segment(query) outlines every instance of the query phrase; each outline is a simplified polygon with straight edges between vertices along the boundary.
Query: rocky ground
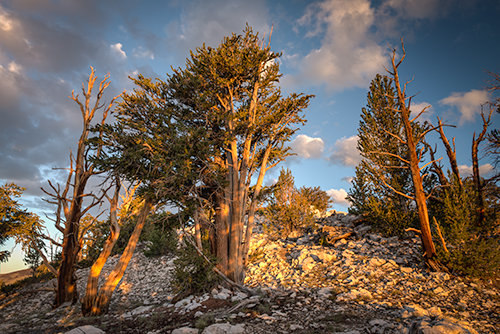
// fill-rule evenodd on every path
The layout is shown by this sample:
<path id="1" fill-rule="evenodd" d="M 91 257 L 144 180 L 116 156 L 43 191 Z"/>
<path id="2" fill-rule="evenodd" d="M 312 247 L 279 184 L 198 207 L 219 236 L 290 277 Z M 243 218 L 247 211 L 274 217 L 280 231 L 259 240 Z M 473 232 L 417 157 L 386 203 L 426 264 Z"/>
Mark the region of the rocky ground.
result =
<path id="1" fill-rule="evenodd" d="M 173 301 L 173 293 L 169 283 L 173 268 L 173 257 L 146 258 L 140 251 L 136 252 L 120 285 L 115 292 L 108 315 L 97 317 L 82 317 L 79 304 L 51 308 L 54 280 L 24 287 L 10 294 L 0 296 L 0 333 L 64 333 L 72 330 L 70 334 L 87 333 L 205 333 L 352 333 L 498 333 L 500 328 L 499 291 L 493 282 L 464 279 L 445 273 L 429 273 L 422 264 L 420 240 L 416 238 L 405 239 L 385 238 L 371 231 L 369 227 L 359 223 L 354 216 L 337 214 L 324 219 L 322 227 L 311 233 L 283 240 L 271 240 L 263 233 L 255 233 L 251 248 L 250 263 L 245 284 L 251 290 L 245 292 L 218 287 L 209 293 Z M 83 290 L 89 268 L 78 271 L 79 292 Z M 104 269 L 109 270 L 118 259 L 113 257 Z"/>

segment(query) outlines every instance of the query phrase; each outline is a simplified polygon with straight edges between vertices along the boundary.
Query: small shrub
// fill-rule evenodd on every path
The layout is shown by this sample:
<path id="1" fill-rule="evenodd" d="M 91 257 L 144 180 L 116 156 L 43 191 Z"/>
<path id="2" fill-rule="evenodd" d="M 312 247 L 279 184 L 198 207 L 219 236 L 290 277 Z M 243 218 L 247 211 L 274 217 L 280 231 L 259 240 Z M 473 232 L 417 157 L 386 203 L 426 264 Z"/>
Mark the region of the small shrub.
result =
<path id="1" fill-rule="evenodd" d="M 196 250 L 190 243 L 178 250 L 178 257 L 174 262 L 174 278 L 172 284 L 177 293 L 202 293 L 210 291 L 220 283 L 220 277 L 215 273 L 213 269 L 216 263 L 214 258 L 209 258 L 210 262 L 208 262 L 198 254 Z"/>
<path id="2" fill-rule="evenodd" d="M 368 198 L 366 205 L 366 211 L 364 215 L 366 221 L 378 231 L 386 236 L 403 236 L 405 233 L 405 229 L 409 227 L 418 227 L 418 215 L 416 211 L 410 209 L 404 210 L 400 207 L 396 207 L 393 200 L 384 201 L 375 197 Z"/>
<path id="3" fill-rule="evenodd" d="M 215 317 L 213 313 L 206 313 L 199 317 L 195 322 L 195 327 L 200 330 L 202 331 L 207 327 L 215 323 Z"/>
<path id="4" fill-rule="evenodd" d="M 269 223 L 264 224 L 264 229 L 272 238 L 287 237 L 292 231 L 303 231 L 304 229 L 313 227 L 316 220 L 316 213 L 324 213 L 331 203 L 330 197 L 318 187 L 303 187 L 299 189 L 295 188 L 294 179 L 290 170 L 282 168 L 278 181 L 275 185 L 272 195 L 268 201 L 268 206 L 264 209 L 263 213 Z"/>

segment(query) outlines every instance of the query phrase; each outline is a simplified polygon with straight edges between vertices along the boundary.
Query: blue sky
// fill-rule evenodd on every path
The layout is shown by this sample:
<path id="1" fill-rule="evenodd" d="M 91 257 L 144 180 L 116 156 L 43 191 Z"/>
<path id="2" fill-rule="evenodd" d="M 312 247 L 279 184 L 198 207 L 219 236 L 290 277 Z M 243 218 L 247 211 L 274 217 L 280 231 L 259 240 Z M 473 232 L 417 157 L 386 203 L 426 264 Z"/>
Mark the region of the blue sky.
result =
<path id="1" fill-rule="evenodd" d="M 404 0 L 246 1 L 219 1 L 49 0 L 1 0 L 0 9 L 0 182 L 16 182 L 27 189 L 23 201 L 26 208 L 39 214 L 51 214 L 54 209 L 42 201 L 40 186 L 47 185 L 47 179 L 60 179 L 62 173 L 53 171 L 53 167 L 68 166 L 68 151 L 73 148 L 80 130 L 80 114 L 74 103 L 67 98 L 73 89 L 78 90 L 89 73 L 89 65 L 95 66 L 99 78 L 110 72 L 112 82 L 109 96 L 132 87 L 128 76 L 138 73 L 163 79 L 172 67 L 182 66 L 190 50 L 204 43 L 215 47 L 225 35 L 242 32 L 246 22 L 266 37 L 273 27 L 271 47 L 281 53 L 282 88 L 287 92 L 302 92 L 316 95 L 307 112 L 308 122 L 290 144 L 298 155 L 283 164 L 292 170 L 297 185 L 319 186 L 335 197 L 334 209 L 346 210 L 345 194 L 359 158 L 355 148 L 360 111 L 366 103 L 367 90 L 371 79 L 388 65 L 391 48 L 400 46 L 400 39 L 404 37 L 407 57 L 401 68 L 402 79 L 414 79 L 408 89 L 414 97 L 414 111 L 430 105 L 429 120 L 435 121 L 437 115 L 458 127 L 447 129 L 448 137 L 456 137 L 458 163 L 465 174 L 471 168 L 470 152 L 472 133 L 481 129 L 480 104 L 493 97 L 488 91 L 488 71 L 500 73 L 500 2 L 492 0 Z M 480 162 L 485 176 L 492 168 L 486 155 Z M 268 175 L 268 183 L 279 175 L 279 167 Z M 499 114 L 493 116 L 492 128 L 499 128 Z M 13 270 L 11 264 L 1 264 L 1 272 Z"/>

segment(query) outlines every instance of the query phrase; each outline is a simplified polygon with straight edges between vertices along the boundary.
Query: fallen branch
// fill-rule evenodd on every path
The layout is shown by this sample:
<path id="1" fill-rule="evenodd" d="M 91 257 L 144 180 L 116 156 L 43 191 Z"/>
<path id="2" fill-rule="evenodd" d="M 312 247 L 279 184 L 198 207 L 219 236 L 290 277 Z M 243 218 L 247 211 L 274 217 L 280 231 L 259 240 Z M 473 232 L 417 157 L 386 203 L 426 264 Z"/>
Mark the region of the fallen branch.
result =
<path id="1" fill-rule="evenodd" d="M 254 299 L 244 299 L 239 303 L 232 307 L 223 313 L 229 314 L 247 305 L 254 303 L 254 304 L 259 303 L 259 301 Z"/>
<path id="2" fill-rule="evenodd" d="M 349 237 L 355 234 L 354 232 L 349 232 L 342 235 L 334 237 L 327 237 L 327 241 L 330 243 L 333 243 L 339 240 L 348 238 Z"/>
<path id="3" fill-rule="evenodd" d="M 414 232 L 418 234 L 419 234 L 423 233 L 419 230 L 414 228 L 408 228 L 404 230 L 406 231 L 404 232 L 410 232 L 410 231 Z"/>

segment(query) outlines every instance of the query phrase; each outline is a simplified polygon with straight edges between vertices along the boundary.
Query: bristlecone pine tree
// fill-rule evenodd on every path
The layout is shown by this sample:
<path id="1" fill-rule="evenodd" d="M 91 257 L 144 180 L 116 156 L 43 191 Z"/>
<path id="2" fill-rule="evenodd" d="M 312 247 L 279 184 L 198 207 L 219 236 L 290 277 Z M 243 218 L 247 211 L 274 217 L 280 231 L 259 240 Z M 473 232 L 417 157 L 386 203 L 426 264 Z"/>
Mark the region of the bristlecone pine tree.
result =
<path id="1" fill-rule="evenodd" d="M 289 154 L 285 144 L 297 130 L 297 125 L 305 122 L 302 112 L 309 105 L 310 95 L 294 94 L 284 98 L 278 86 L 280 76 L 277 58 L 281 55 L 272 51 L 248 26 L 242 35 L 235 34 L 225 38 L 217 48 L 203 46 L 192 53 L 184 68 L 175 69 L 166 81 L 154 80 L 140 76 L 133 80 L 138 87 L 133 93 L 125 95 L 118 114 L 119 123 L 114 133 L 115 153 L 123 157 L 129 155 L 129 159 L 123 159 L 122 170 L 127 162 L 140 161 L 149 167 L 150 173 L 146 179 L 154 190 L 157 197 L 173 201 L 182 208 L 197 212 L 198 229 L 203 228 L 213 241 L 211 250 L 217 257 L 219 270 L 236 283 L 244 282 L 244 264 L 252 231 L 254 216 L 266 171 L 284 159 Z M 257 181 L 250 191 L 253 179 Z M 206 210 L 213 214 L 200 214 Z"/>

